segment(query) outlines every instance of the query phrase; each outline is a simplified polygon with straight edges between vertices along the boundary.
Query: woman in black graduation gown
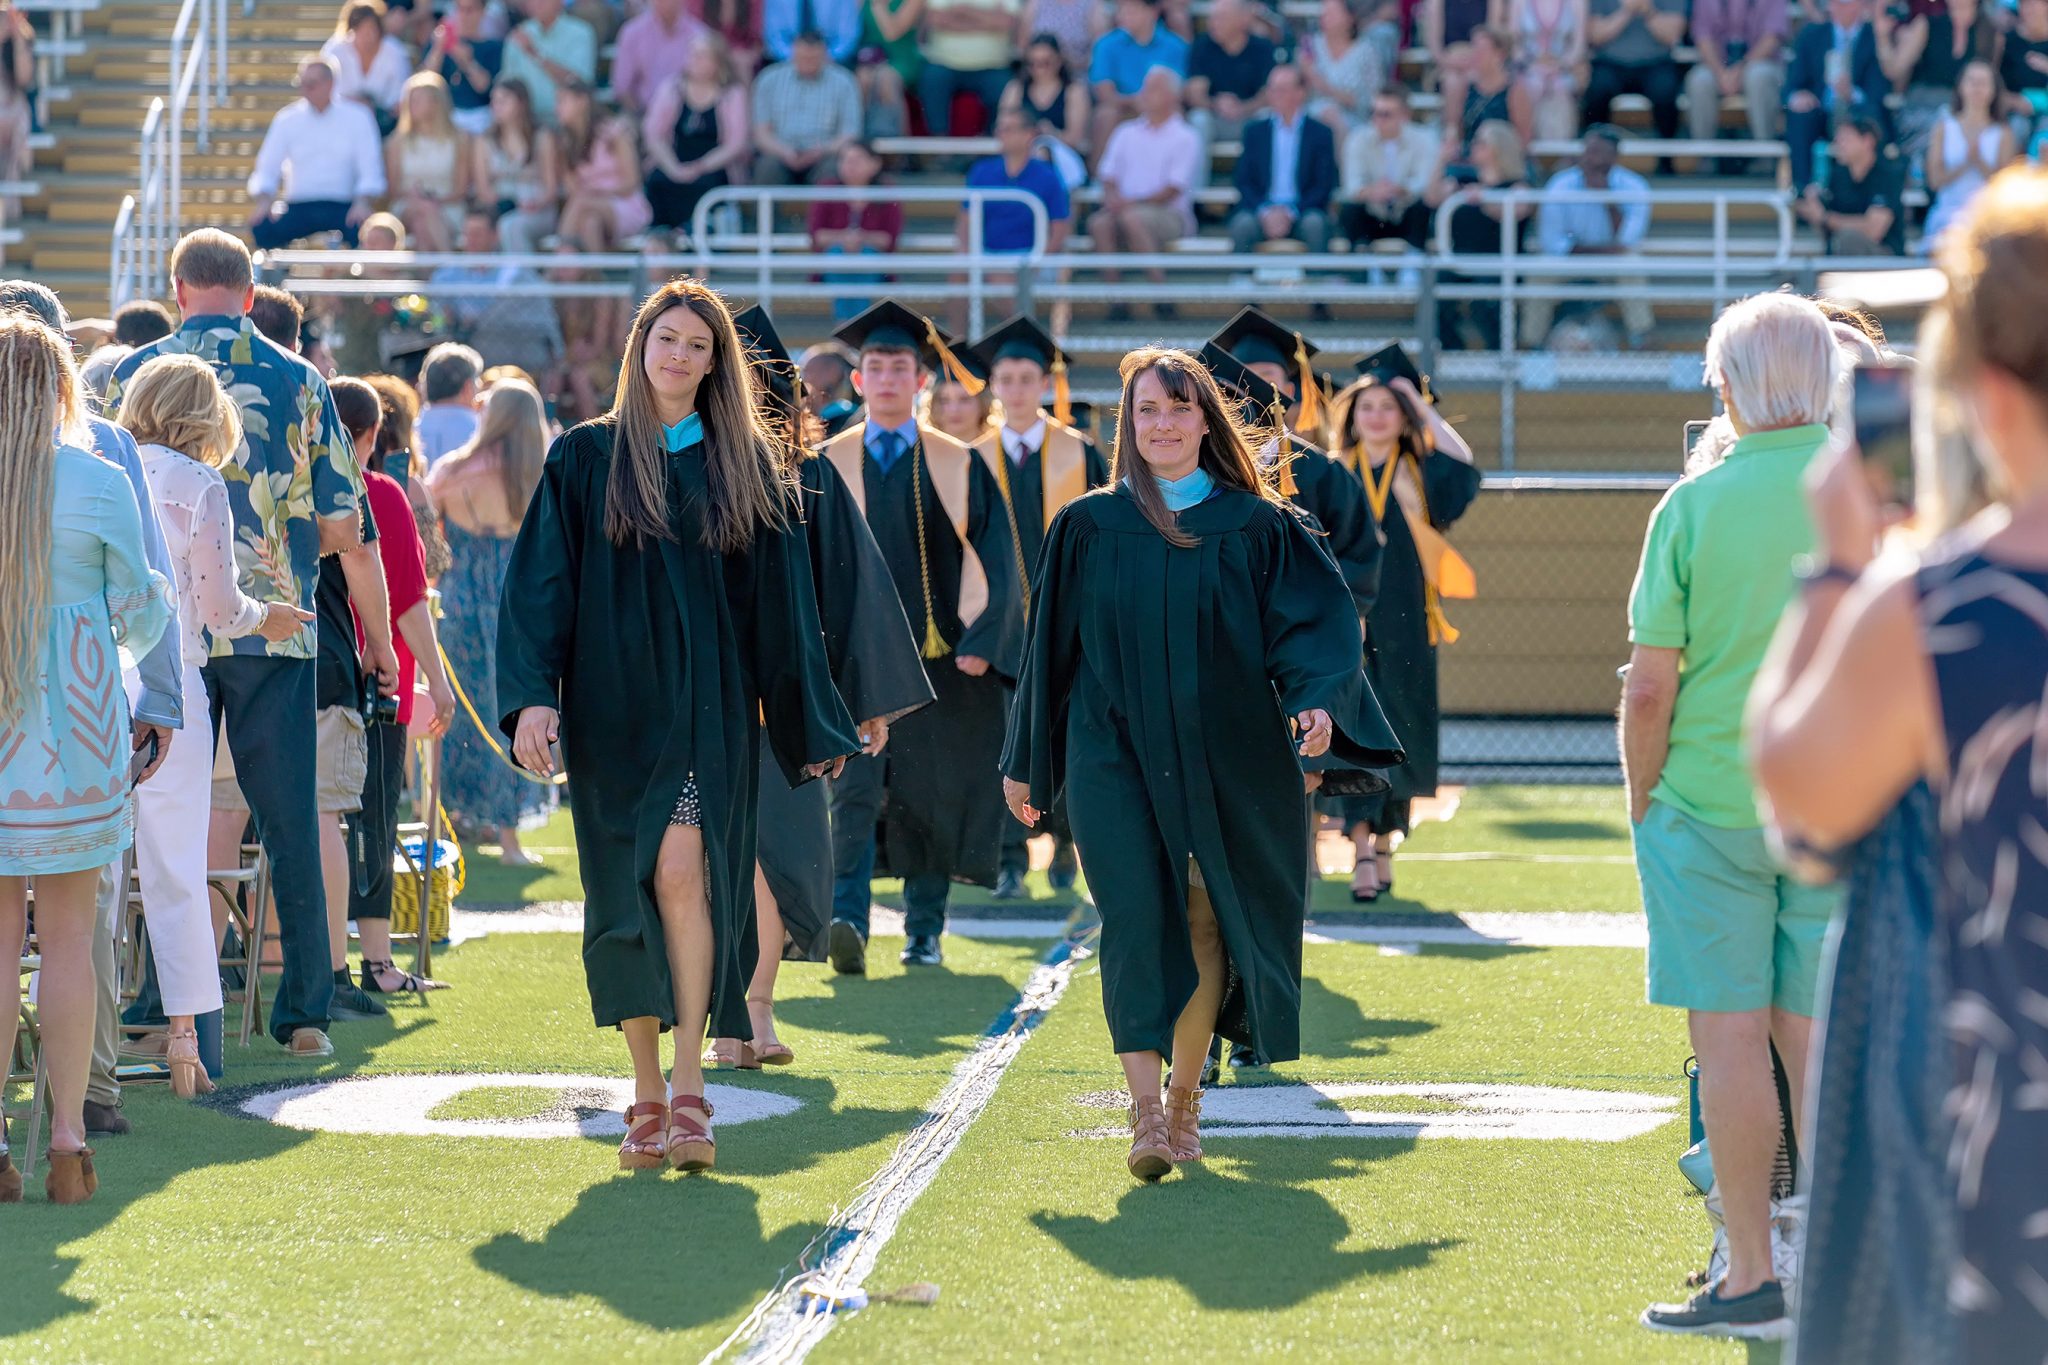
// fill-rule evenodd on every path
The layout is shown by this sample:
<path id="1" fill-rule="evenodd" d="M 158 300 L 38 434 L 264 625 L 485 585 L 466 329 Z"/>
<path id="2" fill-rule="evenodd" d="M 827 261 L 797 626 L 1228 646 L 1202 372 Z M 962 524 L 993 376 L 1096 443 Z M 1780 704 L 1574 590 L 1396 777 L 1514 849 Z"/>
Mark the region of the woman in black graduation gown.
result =
<path id="1" fill-rule="evenodd" d="M 1373 871 L 1354 873 L 1353 899 L 1370 900 L 1393 888 L 1392 856 L 1395 839 L 1408 833 L 1413 799 L 1435 795 L 1438 781 L 1440 717 L 1437 648 L 1446 628 L 1441 609 L 1423 571 L 1413 521 L 1443 532 L 1462 516 L 1480 491 L 1482 476 L 1465 441 L 1421 394 L 1412 362 L 1396 346 L 1359 362 L 1364 375 L 1338 396 L 1333 406 L 1338 458 L 1363 480 L 1368 506 L 1385 536 L 1378 589 L 1365 629 L 1366 674 L 1408 757 L 1389 774 L 1390 789 L 1382 794 L 1346 799 L 1341 814 L 1361 861 Z"/>
<path id="2" fill-rule="evenodd" d="M 756 728 L 764 721 L 785 776 L 793 781 L 831 771 L 860 745 L 828 672 L 804 530 L 787 476 L 788 454 L 759 421 L 747 362 L 722 299 L 702 284 L 680 278 L 655 291 L 634 319 L 612 413 L 573 428 L 556 442 L 512 553 L 499 638 L 500 720 L 522 765 L 549 774 L 556 737 L 575 776 L 570 792 L 585 892 L 584 962 L 595 1022 L 624 1030 L 637 1086 L 619 1159 L 623 1168 L 709 1169 L 715 1157 L 700 1060 L 707 1020 L 724 1036 L 750 1037 L 745 997 L 757 950 L 751 888 L 756 853 Z M 676 1029 L 672 1091 L 660 1068 L 659 1033 Z"/>
<path id="3" fill-rule="evenodd" d="M 1361 640 L 1345 583 L 1319 537 L 1263 476 L 1213 377 L 1187 352 L 1148 348 L 1126 357 L 1111 487 L 1070 502 L 1050 527 L 1032 603 L 1030 639 L 1002 766 L 1011 810 L 1029 826 L 1065 791 L 1081 862 L 1103 919 L 1101 958 L 1110 1031 L 1133 1096 L 1131 1171 L 1156 1180 L 1177 1161 L 1200 1159 L 1198 1082 L 1214 1031 L 1249 1044 L 1261 1064 L 1297 1057 L 1307 818 L 1301 758 L 1323 758 L 1323 782 L 1334 789 L 1382 786 L 1372 771 L 1401 757 L 1360 670 Z M 1161 1107 L 1161 1055 L 1171 1054 L 1173 1083 Z"/>

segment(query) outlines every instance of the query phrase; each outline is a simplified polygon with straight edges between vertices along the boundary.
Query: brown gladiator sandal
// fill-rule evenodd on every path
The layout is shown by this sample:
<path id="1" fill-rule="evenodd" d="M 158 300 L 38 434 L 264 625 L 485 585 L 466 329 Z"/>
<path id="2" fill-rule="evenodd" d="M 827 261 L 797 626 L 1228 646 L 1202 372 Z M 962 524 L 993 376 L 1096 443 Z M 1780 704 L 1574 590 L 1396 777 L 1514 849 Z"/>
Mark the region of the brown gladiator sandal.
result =
<path id="1" fill-rule="evenodd" d="M 45 1184 L 46 1196 L 51 1203 L 68 1205 L 85 1203 L 97 1191 L 98 1183 L 92 1161 L 93 1149 L 81 1148 L 74 1151 L 62 1152 L 52 1149 L 45 1154 L 49 1166 Z"/>
<path id="2" fill-rule="evenodd" d="M 165 1059 L 169 1067 L 172 1091 L 177 1097 L 188 1100 L 214 1091 L 215 1085 L 208 1076 L 199 1057 L 196 1031 L 188 1030 L 168 1035 Z"/>
<path id="3" fill-rule="evenodd" d="M 1127 1160 L 1127 1166 L 1134 1177 L 1147 1183 L 1156 1182 L 1173 1169 L 1173 1153 L 1169 1144 L 1167 1120 L 1159 1098 L 1135 1097 L 1130 1107 L 1129 1122 L 1134 1139 Z"/>
<path id="4" fill-rule="evenodd" d="M 659 1100 L 634 1103 L 625 1112 L 627 1130 L 619 1151 L 619 1165 L 622 1170 L 657 1170 L 663 1166 L 666 1154 L 665 1135 L 666 1106 Z"/>
<path id="5" fill-rule="evenodd" d="M 690 1109 L 701 1110 L 708 1121 L 714 1114 L 713 1106 L 703 1096 L 678 1094 L 673 1097 L 669 1106 L 669 1119 L 667 1157 L 669 1164 L 679 1171 L 691 1173 L 712 1169 L 715 1163 L 715 1142 L 708 1123 L 702 1123 L 680 1111 Z"/>
<path id="6" fill-rule="evenodd" d="M 1203 1157 L 1198 1124 L 1204 1090 L 1197 1088 L 1184 1088 L 1168 1085 L 1164 1106 L 1166 1112 L 1169 1142 L 1175 1163 L 1200 1161 Z"/>

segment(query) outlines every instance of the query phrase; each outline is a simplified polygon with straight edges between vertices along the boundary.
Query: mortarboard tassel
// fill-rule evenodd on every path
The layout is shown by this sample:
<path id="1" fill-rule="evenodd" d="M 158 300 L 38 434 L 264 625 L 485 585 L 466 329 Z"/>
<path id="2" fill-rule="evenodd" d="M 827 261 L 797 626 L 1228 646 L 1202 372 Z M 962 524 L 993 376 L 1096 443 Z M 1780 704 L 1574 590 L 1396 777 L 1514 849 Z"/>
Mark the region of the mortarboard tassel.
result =
<path id="1" fill-rule="evenodd" d="M 1320 387 L 1310 364 L 1304 339 L 1300 333 L 1295 333 L 1296 344 L 1294 354 L 1300 390 L 1300 414 L 1295 430 L 1304 435 L 1319 433 L 1322 423 Z"/>
<path id="2" fill-rule="evenodd" d="M 978 396 L 985 387 L 983 381 L 975 377 L 963 364 L 944 340 L 931 320 L 925 319 L 928 339 L 938 355 L 947 374 L 971 395 Z"/>
<path id="3" fill-rule="evenodd" d="M 1278 490 L 1283 497 L 1292 498 L 1296 496 L 1297 485 L 1292 472 L 1294 452 L 1290 436 L 1286 428 L 1284 408 L 1277 402 L 1271 410 L 1271 417 L 1278 444 L 1276 459 L 1278 479 Z"/>
<path id="4" fill-rule="evenodd" d="M 1055 353 L 1051 367 L 1054 389 L 1054 419 L 1062 425 L 1072 425 L 1071 398 L 1067 365 L 1063 355 Z"/>

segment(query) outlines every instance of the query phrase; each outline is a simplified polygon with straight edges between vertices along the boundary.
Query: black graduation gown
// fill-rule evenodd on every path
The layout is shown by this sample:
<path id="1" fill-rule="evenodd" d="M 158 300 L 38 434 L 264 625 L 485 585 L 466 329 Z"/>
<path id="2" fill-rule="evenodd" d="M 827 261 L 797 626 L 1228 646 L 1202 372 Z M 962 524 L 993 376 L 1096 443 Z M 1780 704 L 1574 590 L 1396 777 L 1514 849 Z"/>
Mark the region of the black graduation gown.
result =
<path id="1" fill-rule="evenodd" d="M 1308 805 L 1287 718 L 1307 709 L 1327 709 L 1336 725 L 1326 781 L 1357 789 L 1382 785 L 1375 771 L 1401 757 L 1360 668 L 1361 642 L 1345 585 L 1324 543 L 1295 510 L 1238 490 L 1223 490 L 1178 517 L 1181 529 L 1199 538 L 1195 547 L 1175 547 L 1152 528 L 1127 492 L 1118 487 L 1081 498 L 1060 512 L 1049 532 L 1033 606 L 1030 644 L 1002 767 L 1043 811 L 1065 792 L 1079 854 L 1103 922 L 1101 953 L 1106 1011 L 1115 1050 L 1170 1052 L 1173 1026 L 1198 984 L 1185 918 L 1189 857 L 1200 865 L 1231 969 L 1218 1031 L 1251 1047 L 1263 1064 L 1297 1057 Z"/>
<path id="2" fill-rule="evenodd" d="M 834 683 L 857 724 L 879 717 L 891 723 L 931 703 L 934 693 L 878 545 L 839 474 L 826 459 L 808 459 L 798 469 L 825 648 Z M 793 960 L 824 961 L 831 915 L 832 843 L 826 788 L 821 782 L 792 786 L 778 771 L 765 736 L 761 747 L 759 863 L 782 917 L 789 946 L 763 944 L 763 951 L 781 951 Z"/>
<path id="3" fill-rule="evenodd" d="M 1368 618 L 1380 587 L 1384 539 L 1373 518 L 1362 485 L 1340 462 L 1300 436 L 1289 436 L 1292 458 L 1291 472 L 1297 489 L 1291 500 L 1313 516 L 1327 537 L 1325 543 L 1345 580 L 1360 620 Z"/>
<path id="4" fill-rule="evenodd" d="M 499 725 L 509 738 L 525 706 L 557 707 L 585 894 L 584 960 L 595 1022 L 601 1026 L 644 1015 L 674 1024 L 673 989 L 652 885 L 657 856 L 680 792 L 693 777 L 700 795 L 715 957 L 709 1030 L 713 1036 L 752 1037 L 744 996 L 758 953 L 751 877 L 756 856 L 756 731 L 762 716 L 785 778 L 858 749 L 853 721 L 833 688 L 817 613 L 806 536 L 793 508 L 784 529 L 760 532 L 747 553 L 720 556 L 699 539 L 706 467 L 697 447 L 671 459 L 672 520 L 680 539 L 618 548 L 602 530 L 615 429 L 602 419 L 574 427 L 555 442 L 509 561 L 498 645 Z"/>
<path id="5" fill-rule="evenodd" d="M 1359 816 L 1357 803 L 1347 803 L 1347 818 L 1375 818 L 1385 801 L 1434 795 L 1438 785 L 1440 737 L 1437 648 L 1429 642 L 1424 581 L 1414 539 L 1397 498 L 1390 490 L 1381 527 L 1386 540 L 1378 595 L 1366 620 L 1366 674 L 1408 757 L 1388 774 L 1391 788 L 1383 797 L 1364 799 L 1369 815 Z M 1447 530 L 1466 511 L 1479 492 L 1483 476 L 1474 465 L 1440 452 L 1432 452 L 1422 460 L 1422 489 L 1432 526 Z M 1361 478 L 1349 475 L 1363 491 Z"/>
<path id="6" fill-rule="evenodd" d="M 922 483 L 933 617 L 950 652 L 924 662 L 937 701 L 893 728 L 886 752 L 887 791 L 882 818 L 886 836 L 877 869 L 898 877 L 935 875 L 991 887 L 996 879 L 1003 822 L 1009 818 L 995 773 L 1005 733 L 1007 683 L 1015 677 L 1022 652 L 1023 618 L 1013 545 L 999 487 L 980 456 L 968 450 L 968 501 L 966 533 L 987 578 L 988 604 L 972 624 L 963 627 L 957 611 L 963 561 L 961 544 L 927 472 Z M 900 456 L 887 472 L 864 450 L 862 457 L 867 521 L 895 582 L 914 637 L 923 642 L 925 611 L 910 453 Z M 960 656 L 981 657 L 992 664 L 989 673 L 971 678 L 955 666 Z"/>

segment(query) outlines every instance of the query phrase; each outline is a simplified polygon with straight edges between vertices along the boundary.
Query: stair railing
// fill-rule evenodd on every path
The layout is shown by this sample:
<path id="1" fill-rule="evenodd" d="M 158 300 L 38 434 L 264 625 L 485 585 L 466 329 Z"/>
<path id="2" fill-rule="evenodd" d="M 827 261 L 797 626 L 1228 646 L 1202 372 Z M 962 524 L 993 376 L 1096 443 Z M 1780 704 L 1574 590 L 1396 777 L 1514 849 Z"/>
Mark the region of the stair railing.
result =
<path id="1" fill-rule="evenodd" d="M 170 152 L 176 140 L 166 117 L 166 101 L 160 96 L 151 100 L 143 125 L 140 142 L 140 173 L 137 194 L 125 196 L 114 224 L 110 268 L 110 305 L 116 309 L 136 297 L 148 297 L 163 287 L 167 254 L 174 237 L 169 231 L 165 198 Z"/>
<path id="2" fill-rule="evenodd" d="M 189 112 L 196 150 L 209 149 L 214 107 L 225 104 L 228 75 L 227 0 L 184 0 L 170 37 L 166 94 L 152 99 L 141 130 L 138 192 L 126 198 L 115 223 L 110 255 L 110 290 L 114 307 L 136 297 L 152 297 L 163 290 L 169 252 L 182 233 L 183 192 L 181 167 Z"/>

